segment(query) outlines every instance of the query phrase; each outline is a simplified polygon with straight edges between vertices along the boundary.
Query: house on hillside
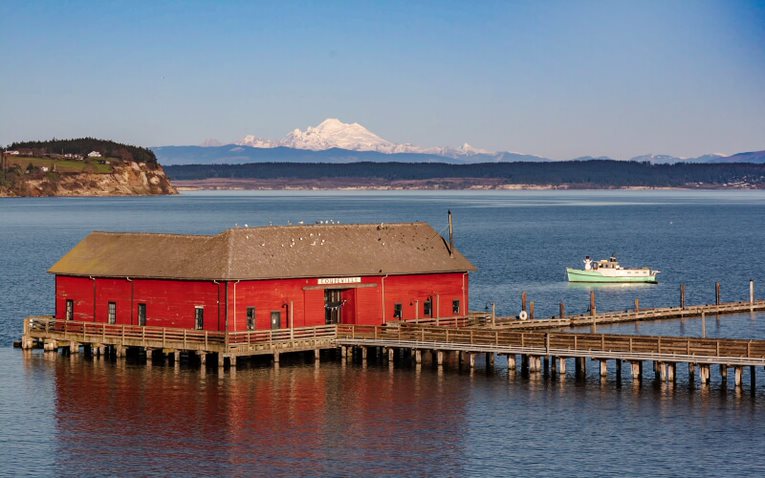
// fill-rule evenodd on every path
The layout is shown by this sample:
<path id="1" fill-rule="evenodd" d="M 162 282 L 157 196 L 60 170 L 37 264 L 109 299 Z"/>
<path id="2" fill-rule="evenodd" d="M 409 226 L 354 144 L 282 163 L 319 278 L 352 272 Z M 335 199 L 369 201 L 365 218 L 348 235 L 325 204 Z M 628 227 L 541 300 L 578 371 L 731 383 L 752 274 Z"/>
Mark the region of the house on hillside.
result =
<path id="1" fill-rule="evenodd" d="M 100 152 L 96 151 L 92 151 L 86 155 L 89 158 L 101 158 L 102 156 L 102 154 Z"/>
<path id="2" fill-rule="evenodd" d="M 234 228 L 216 235 L 193 235 L 92 232 L 49 269 L 56 283 L 55 316 L 57 320 L 67 320 L 219 331 L 237 331 L 288 328 L 340 323 L 379 325 L 391 321 L 468 315 L 470 273 L 476 267 L 426 222 L 396 224 L 328 224 Z"/>

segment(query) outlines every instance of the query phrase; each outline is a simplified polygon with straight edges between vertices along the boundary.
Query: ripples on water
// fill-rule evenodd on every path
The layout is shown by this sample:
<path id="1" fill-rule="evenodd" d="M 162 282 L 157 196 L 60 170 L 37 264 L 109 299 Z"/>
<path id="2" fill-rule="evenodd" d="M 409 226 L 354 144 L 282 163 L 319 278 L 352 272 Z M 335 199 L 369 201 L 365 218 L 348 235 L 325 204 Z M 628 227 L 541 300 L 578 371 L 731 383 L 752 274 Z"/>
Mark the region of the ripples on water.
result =
<path id="1" fill-rule="evenodd" d="M 2 367 L 12 367 L 14 388 L 0 392 L 6 406 L 0 416 L 4 446 L 0 473 L 87 475 L 180 475 L 233 476 L 256 474 L 266 476 L 322 475 L 549 476 L 706 476 L 710 463 L 725 462 L 725 476 L 760 476 L 759 451 L 764 434 L 757 415 L 758 405 L 765 397 L 760 390 L 756 397 L 717 385 L 691 392 L 680 377 L 675 388 L 646 381 L 639 387 L 626 380 L 618 387 L 612 375 L 603 385 L 591 373 L 587 382 L 576 382 L 571 372 L 564 382 L 508 375 L 501 358 L 494 372 L 486 372 L 481 362 L 473 374 L 450 365 L 443 373 L 429 366 L 390 369 L 381 362 L 365 367 L 324 362 L 317 368 L 297 362 L 278 368 L 253 365 L 222 374 L 190 368 L 152 367 L 125 361 L 115 362 L 2 349 Z M 13 417 L 6 409 L 12 403 Z"/>
<path id="2" fill-rule="evenodd" d="M 7 347 L 19 334 L 21 316 L 51 311 L 53 282 L 44 271 L 92 229 L 214 233 L 237 224 L 259 225 L 331 219 L 347 222 L 383 222 L 425 220 L 442 230 L 447 207 L 456 213 L 458 246 L 481 269 L 472 279 L 472 308 L 496 301 L 500 313 L 517 313 L 521 290 L 527 290 L 540 316 L 553 315 L 562 299 L 571 313 L 586 309 L 590 287 L 574 287 L 564 282 L 563 267 L 578 265 L 585 254 L 601 257 L 616 252 L 625 265 L 648 264 L 664 271 L 659 286 L 596 288 L 599 310 L 628 308 L 637 295 L 644 307 L 677 303 L 679 282 L 687 283 L 687 303 L 711 302 L 716 279 L 723 283 L 723 300 L 745 299 L 750 277 L 765 291 L 765 257 L 760 249 L 765 225 L 765 193 L 748 192 L 296 193 L 199 194 L 168 198 L 0 200 L 0 241 L 3 245 L 0 285 L 0 475 L 155 475 L 292 476 L 296 475 L 567 476 L 763 476 L 765 468 L 760 451 L 765 429 L 759 416 L 765 396 L 765 371 L 754 394 L 750 394 L 747 370 L 742 391 L 720 386 L 716 369 L 709 389 L 689 390 L 684 366 L 678 367 L 678 385 L 615 383 L 613 367 L 607 382 L 601 384 L 591 367 L 588 382 L 575 382 L 571 362 L 567 380 L 561 382 L 508 375 L 503 358 L 492 373 L 480 368 L 472 374 L 449 367 L 442 373 L 430 367 L 390 369 L 374 362 L 366 368 L 324 361 L 317 370 L 312 364 L 246 366 L 234 374 L 99 360 L 13 350 Z M 765 315 L 706 317 L 706 336 L 765 337 Z M 700 319 L 599 327 L 598 332 L 701 335 Z"/>

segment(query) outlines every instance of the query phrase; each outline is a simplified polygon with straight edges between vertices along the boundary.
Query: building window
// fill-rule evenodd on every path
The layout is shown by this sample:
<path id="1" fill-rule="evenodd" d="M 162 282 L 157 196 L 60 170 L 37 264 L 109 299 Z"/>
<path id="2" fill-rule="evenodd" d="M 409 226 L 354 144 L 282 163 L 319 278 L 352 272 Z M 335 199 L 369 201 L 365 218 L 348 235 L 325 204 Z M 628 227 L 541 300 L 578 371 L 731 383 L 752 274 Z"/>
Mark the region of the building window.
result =
<path id="1" fill-rule="evenodd" d="M 145 326 L 146 324 L 146 304 L 142 303 L 138 303 L 138 325 L 141 326 Z"/>
<path id="2" fill-rule="evenodd" d="M 108 323 L 111 324 L 115 324 L 116 322 L 116 302 L 108 302 Z"/>
<path id="3" fill-rule="evenodd" d="M 204 328 L 204 308 L 201 306 L 196 306 L 195 309 L 195 329 L 199 330 L 203 330 Z"/>
<path id="4" fill-rule="evenodd" d="M 68 320 L 73 320 L 74 316 L 74 301 L 69 299 L 67 301 L 66 299 L 66 304 L 65 319 Z"/>
<path id="5" fill-rule="evenodd" d="M 393 318 L 396 319 L 402 319 L 403 314 L 402 311 L 402 304 L 398 303 L 397 302 L 394 306 Z"/>
<path id="6" fill-rule="evenodd" d="M 432 297 L 428 297 L 426 301 L 423 304 L 423 308 L 424 316 L 427 317 L 432 317 L 433 315 L 433 306 Z"/>
<path id="7" fill-rule="evenodd" d="M 458 300 L 453 300 L 452 303 L 452 313 L 455 315 L 459 315 L 460 313 L 460 301 Z"/>
<path id="8" fill-rule="evenodd" d="M 281 312 L 279 311 L 272 311 L 271 314 L 271 329 L 277 329 L 281 328 Z"/>
<path id="9" fill-rule="evenodd" d="M 256 311 L 255 307 L 248 307 L 246 317 L 247 315 L 247 329 L 250 330 L 254 330 L 255 328 L 255 321 Z"/>

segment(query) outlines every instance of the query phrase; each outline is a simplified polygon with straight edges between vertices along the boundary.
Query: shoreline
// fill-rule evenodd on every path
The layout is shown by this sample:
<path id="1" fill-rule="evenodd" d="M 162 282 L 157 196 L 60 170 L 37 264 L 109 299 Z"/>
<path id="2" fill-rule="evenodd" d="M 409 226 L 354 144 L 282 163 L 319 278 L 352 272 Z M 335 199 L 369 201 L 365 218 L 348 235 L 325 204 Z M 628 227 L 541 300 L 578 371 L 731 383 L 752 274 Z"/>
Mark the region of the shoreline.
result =
<path id="1" fill-rule="evenodd" d="M 563 190 L 615 190 L 638 191 L 685 190 L 758 190 L 763 189 L 748 184 L 738 185 L 730 185 L 696 184 L 683 187 L 675 186 L 622 186 L 587 184 L 513 184 L 495 180 L 486 180 L 478 181 L 470 179 L 448 180 L 444 181 L 424 180 L 394 181 L 375 180 L 360 182 L 316 179 L 312 180 L 277 179 L 231 179 L 209 178 L 201 180 L 177 180 L 171 181 L 179 192 L 202 191 L 250 191 L 254 190 L 295 191 L 405 191 L 410 190 L 433 191 L 444 190 L 467 191 L 540 191 Z"/>

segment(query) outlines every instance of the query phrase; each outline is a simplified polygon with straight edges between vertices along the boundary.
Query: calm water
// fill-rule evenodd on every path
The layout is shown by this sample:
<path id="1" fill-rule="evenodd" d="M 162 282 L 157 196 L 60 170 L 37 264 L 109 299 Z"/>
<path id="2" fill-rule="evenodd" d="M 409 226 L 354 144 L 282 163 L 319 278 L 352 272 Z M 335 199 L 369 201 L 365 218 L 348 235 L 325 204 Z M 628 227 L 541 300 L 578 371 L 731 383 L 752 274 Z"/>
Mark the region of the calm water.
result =
<path id="1" fill-rule="evenodd" d="M 432 367 L 391 369 L 374 363 L 367 368 L 324 361 L 318 369 L 311 364 L 283 364 L 279 370 L 256 364 L 223 375 L 186 368 L 156 367 L 12 350 L 9 343 L 19 336 L 22 316 L 52 312 L 53 281 L 44 271 L 91 230 L 127 230 L 214 233 L 237 224 L 259 225 L 332 219 L 343 222 L 429 221 L 438 231 L 445 227 L 447 208 L 455 213 L 457 246 L 480 268 L 471 281 L 471 308 L 476 310 L 496 301 L 499 314 L 516 314 L 525 289 L 541 317 L 555 314 L 562 300 L 571 314 L 587 309 L 589 289 L 565 283 L 564 266 L 579 266 L 584 255 L 605 257 L 615 252 L 624 265 L 647 265 L 662 270 L 660 285 L 596 288 L 600 310 L 628 308 L 638 296 L 643 307 L 677 304 L 679 283 L 687 284 L 687 303 L 712 302 L 715 281 L 721 281 L 723 300 L 747 299 L 749 278 L 757 281 L 759 298 L 765 296 L 765 192 L 616 192 L 283 193 L 197 194 L 166 198 L 74 199 L 0 199 L 0 475 L 357 475 L 364 474 L 460 476 L 679 476 L 684 475 L 763 476 L 765 467 L 760 448 L 764 438 L 765 372 L 754 394 L 720 386 L 716 376 L 710 389 L 690 391 L 681 366 L 677 387 L 609 381 L 601 385 L 593 375 L 584 383 L 510 377 L 501 359 L 494 371 L 461 372 L 449 366 L 442 374 Z M 765 315 L 745 315 L 706 319 L 706 335 L 765 338 Z M 598 328 L 627 333 L 701 335 L 700 319 Z"/>

